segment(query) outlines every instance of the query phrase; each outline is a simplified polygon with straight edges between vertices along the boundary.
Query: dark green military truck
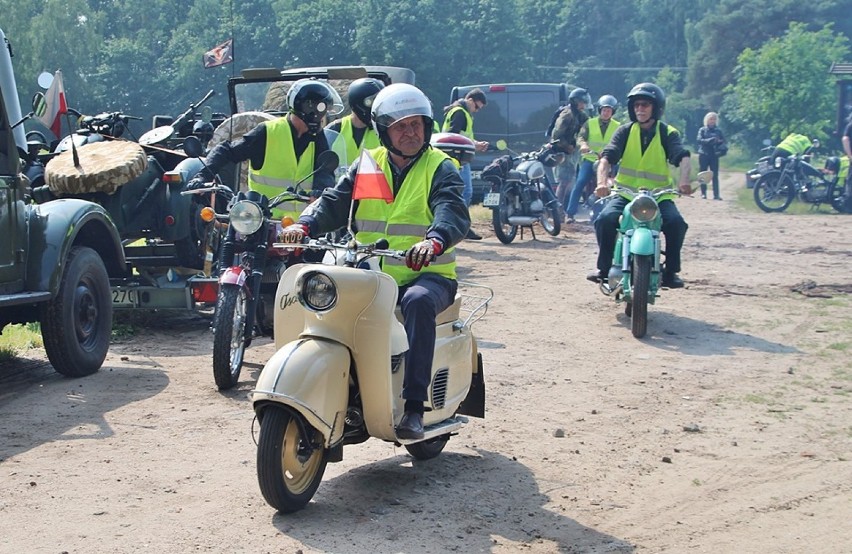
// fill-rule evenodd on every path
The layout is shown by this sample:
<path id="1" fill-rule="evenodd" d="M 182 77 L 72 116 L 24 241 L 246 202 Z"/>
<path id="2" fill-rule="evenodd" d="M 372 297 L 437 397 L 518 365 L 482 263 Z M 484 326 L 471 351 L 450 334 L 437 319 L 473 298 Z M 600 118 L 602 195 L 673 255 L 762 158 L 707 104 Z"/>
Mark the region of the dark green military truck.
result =
<path id="1" fill-rule="evenodd" d="M 0 39 L 0 192 L 0 330 L 13 323 L 40 322 L 46 353 L 57 372 L 67 376 L 82 376 L 96 372 L 101 366 L 108 352 L 112 323 L 112 306 L 110 275 L 120 275 L 125 269 L 125 259 L 117 230 L 109 216 L 100 205 L 78 199 L 56 200 L 37 205 L 29 203 L 29 184 L 21 172 L 20 153 L 12 127 L 17 122 L 9 120 L 9 105 L 19 106 L 7 43 Z"/>

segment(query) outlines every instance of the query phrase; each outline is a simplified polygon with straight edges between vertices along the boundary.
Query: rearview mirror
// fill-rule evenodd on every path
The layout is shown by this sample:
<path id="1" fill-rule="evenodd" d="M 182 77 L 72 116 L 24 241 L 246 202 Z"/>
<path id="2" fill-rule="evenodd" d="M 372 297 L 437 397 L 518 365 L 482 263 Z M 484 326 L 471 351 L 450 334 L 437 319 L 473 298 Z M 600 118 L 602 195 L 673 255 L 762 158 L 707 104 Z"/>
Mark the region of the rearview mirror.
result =
<path id="1" fill-rule="evenodd" d="M 54 78 L 53 74 L 47 72 L 43 72 L 38 75 L 37 81 L 38 85 L 45 90 L 49 88 L 53 82 Z"/>
<path id="2" fill-rule="evenodd" d="M 506 150 L 508 147 L 507 141 L 503 139 L 499 139 L 496 141 L 496 145 L 497 149 L 502 150 Z"/>
<path id="3" fill-rule="evenodd" d="M 37 117 L 41 117 L 45 114 L 47 109 L 45 96 L 42 92 L 38 92 L 33 95 L 32 100 L 32 108 L 33 114 Z"/>
<path id="4" fill-rule="evenodd" d="M 317 160 L 317 166 L 321 168 L 326 171 L 334 171 L 337 167 L 339 163 L 339 158 L 338 154 L 330 150 L 326 150 L 320 154 Z"/>
<path id="5" fill-rule="evenodd" d="M 195 158 L 200 158 L 203 154 L 203 147 L 200 140 L 195 136 L 187 136 L 183 142 L 183 149 L 185 153 L 189 156 Z"/>

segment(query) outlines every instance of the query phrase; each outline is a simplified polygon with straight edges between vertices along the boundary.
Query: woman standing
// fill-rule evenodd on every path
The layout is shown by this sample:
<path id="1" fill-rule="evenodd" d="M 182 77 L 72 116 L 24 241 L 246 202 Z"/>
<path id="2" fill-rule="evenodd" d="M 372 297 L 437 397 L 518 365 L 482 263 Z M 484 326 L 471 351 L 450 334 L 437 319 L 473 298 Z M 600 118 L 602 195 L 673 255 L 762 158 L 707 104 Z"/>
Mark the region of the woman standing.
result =
<path id="1" fill-rule="evenodd" d="M 721 130 L 717 127 L 719 115 L 715 112 L 708 112 L 704 117 L 704 126 L 699 129 L 697 140 L 699 146 L 698 150 L 699 156 L 699 172 L 709 169 L 713 172 L 712 183 L 714 200 L 721 200 L 719 189 L 719 158 L 727 152 L 727 145 Z M 707 188 L 706 184 L 701 184 L 701 196 L 706 199 Z"/>

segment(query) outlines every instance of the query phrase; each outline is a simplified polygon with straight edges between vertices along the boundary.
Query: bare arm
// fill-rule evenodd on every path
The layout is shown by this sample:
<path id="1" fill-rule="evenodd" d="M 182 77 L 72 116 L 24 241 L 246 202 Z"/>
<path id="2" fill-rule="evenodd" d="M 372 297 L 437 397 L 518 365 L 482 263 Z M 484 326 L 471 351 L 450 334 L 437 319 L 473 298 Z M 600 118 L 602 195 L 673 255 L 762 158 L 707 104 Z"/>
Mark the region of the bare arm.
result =
<path id="1" fill-rule="evenodd" d="M 610 190 L 608 181 L 611 165 L 608 159 L 604 157 L 601 157 L 598 162 L 597 177 L 597 186 L 595 190 L 595 195 L 600 198 L 610 195 Z"/>
<path id="2" fill-rule="evenodd" d="M 680 172 L 679 179 L 679 190 L 684 194 L 692 194 L 692 189 L 689 183 L 689 177 L 691 169 L 691 159 L 689 156 L 685 156 L 680 160 L 679 167 Z"/>

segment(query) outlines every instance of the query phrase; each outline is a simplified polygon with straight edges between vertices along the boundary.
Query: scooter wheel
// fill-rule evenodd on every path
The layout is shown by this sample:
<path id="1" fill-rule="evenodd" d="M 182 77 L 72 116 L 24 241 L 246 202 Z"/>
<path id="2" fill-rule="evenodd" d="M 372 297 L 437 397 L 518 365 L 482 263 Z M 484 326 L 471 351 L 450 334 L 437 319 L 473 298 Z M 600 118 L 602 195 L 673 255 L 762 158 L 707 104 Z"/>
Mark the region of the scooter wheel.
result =
<path id="1" fill-rule="evenodd" d="M 405 445 L 406 450 L 417 460 L 427 460 L 437 457 L 444 449 L 451 435 L 447 434 L 421 442 Z"/>

